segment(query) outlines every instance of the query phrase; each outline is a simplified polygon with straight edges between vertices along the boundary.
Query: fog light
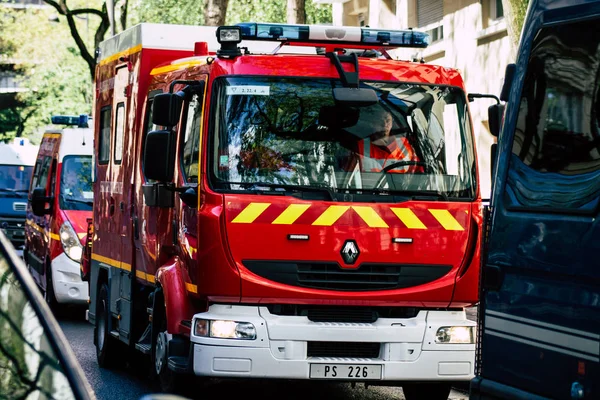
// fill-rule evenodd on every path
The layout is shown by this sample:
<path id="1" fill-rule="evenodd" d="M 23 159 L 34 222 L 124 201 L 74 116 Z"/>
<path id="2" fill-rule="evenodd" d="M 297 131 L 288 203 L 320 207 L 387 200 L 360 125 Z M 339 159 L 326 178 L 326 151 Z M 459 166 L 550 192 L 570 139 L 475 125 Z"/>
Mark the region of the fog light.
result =
<path id="1" fill-rule="evenodd" d="M 475 342 L 474 337 L 474 327 L 466 326 L 455 326 L 453 327 L 443 327 L 439 328 L 436 334 L 436 343 L 449 344 L 472 344 Z"/>
<path id="2" fill-rule="evenodd" d="M 195 319 L 194 334 L 197 336 L 230 339 L 252 340 L 256 339 L 256 330 L 253 324 L 248 322 L 242 322 L 226 320 L 213 320 Z"/>

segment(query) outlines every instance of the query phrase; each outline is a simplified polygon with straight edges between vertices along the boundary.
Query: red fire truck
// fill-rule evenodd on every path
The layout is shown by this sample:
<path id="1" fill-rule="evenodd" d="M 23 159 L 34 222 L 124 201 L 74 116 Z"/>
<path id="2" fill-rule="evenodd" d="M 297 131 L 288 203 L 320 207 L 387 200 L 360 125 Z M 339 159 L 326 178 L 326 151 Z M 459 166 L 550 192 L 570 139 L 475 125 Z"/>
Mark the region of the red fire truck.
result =
<path id="1" fill-rule="evenodd" d="M 146 354 L 165 391 L 172 390 L 179 376 L 336 380 L 402 386 L 407 398 L 446 399 L 452 382 L 470 380 L 474 374 L 475 349 L 474 324 L 466 318 L 464 309 L 478 302 L 481 208 L 474 140 L 464 82 L 457 70 L 417 62 L 393 60 L 389 49 L 427 46 L 428 36 L 422 32 L 346 27 L 246 23 L 218 28 L 141 24 L 109 39 L 100 45 L 96 75 L 95 122 L 95 201 L 92 231 L 89 321 L 94 324 L 98 364 L 108 366 L 122 356 L 124 347 Z"/>

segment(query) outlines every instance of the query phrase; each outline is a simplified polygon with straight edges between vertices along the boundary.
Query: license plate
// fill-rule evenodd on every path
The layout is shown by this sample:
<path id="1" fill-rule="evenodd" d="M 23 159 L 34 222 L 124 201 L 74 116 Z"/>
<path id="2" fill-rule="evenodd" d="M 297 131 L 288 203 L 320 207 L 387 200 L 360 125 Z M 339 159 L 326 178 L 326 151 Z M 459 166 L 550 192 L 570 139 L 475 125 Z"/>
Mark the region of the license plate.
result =
<path id="1" fill-rule="evenodd" d="M 323 379 L 368 380 L 372 380 L 381 379 L 382 375 L 382 365 L 341 364 L 310 364 L 310 379 Z"/>

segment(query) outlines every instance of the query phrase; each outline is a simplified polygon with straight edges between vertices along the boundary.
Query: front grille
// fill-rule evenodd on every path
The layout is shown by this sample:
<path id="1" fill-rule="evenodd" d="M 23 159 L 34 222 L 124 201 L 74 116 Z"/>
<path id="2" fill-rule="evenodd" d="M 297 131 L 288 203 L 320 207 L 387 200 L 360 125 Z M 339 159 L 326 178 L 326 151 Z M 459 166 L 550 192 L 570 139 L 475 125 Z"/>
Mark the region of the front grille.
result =
<path id="1" fill-rule="evenodd" d="M 24 230 L 25 220 L 21 219 L 0 218 L 0 228 L 5 229 L 13 229 Z"/>
<path id="2" fill-rule="evenodd" d="M 311 288 L 344 291 L 365 291 L 386 290 L 418 286 L 439 279 L 451 270 L 451 266 L 443 265 L 372 264 L 362 264 L 356 269 L 343 269 L 339 264 L 331 262 L 307 262 L 244 260 L 242 264 L 252 272 L 269 280 L 290 285 Z"/>
<path id="3" fill-rule="evenodd" d="M 381 344 L 379 343 L 338 342 L 308 342 L 307 355 L 309 357 L 324 357 L 347 358 L 379 358 Z"/>
<path id="4" fill-rule="evenodd" d="M 298 269 L 298 282 L 303 286 L 325 289 L 350 290 L 371 290 L 392 289 L 398 287 L 399 276 L 401 267 L 397 265 L 362 265 L 356 270 L 340 268 L 337 264 L 299 264 Z"/>

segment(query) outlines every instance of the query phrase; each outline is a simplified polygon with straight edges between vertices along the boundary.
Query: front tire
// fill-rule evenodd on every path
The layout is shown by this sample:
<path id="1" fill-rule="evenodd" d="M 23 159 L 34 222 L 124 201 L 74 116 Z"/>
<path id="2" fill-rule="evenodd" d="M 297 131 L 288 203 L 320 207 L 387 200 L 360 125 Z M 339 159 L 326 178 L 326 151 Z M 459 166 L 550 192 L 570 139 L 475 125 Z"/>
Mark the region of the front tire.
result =
<path id="1" fill-rule="evenodd" d="M 450 384 L 431 382 L 433 383 L 406 384 L 402 386 L 404 394 L 406 400 L 447 400 L 450 394 L 451 388 Z"/>
<path id="2" fill-rule="evenodd" d="M 102 368 L 110 368 L 115 366 L 118 358 L 118 342 L 110 333 L 110 326 L 109 291 L 107 283 L 103 283 L 101 286 L 96 306 L 96 324 L 94 332 L 95 336 L 96 352 L 98 364 Z"/>
<path id="3" fill-rule="evenodd" d="M 52 268 L 50 263 L 46 263 L 46 269 L 45 273 L 46 277 L 46 287 L 44 293 L 44 298 L 46 303 L 56 317 L 60 314 L 60 306 L 57 300 L 55 295 L 52 275 Z"/>

